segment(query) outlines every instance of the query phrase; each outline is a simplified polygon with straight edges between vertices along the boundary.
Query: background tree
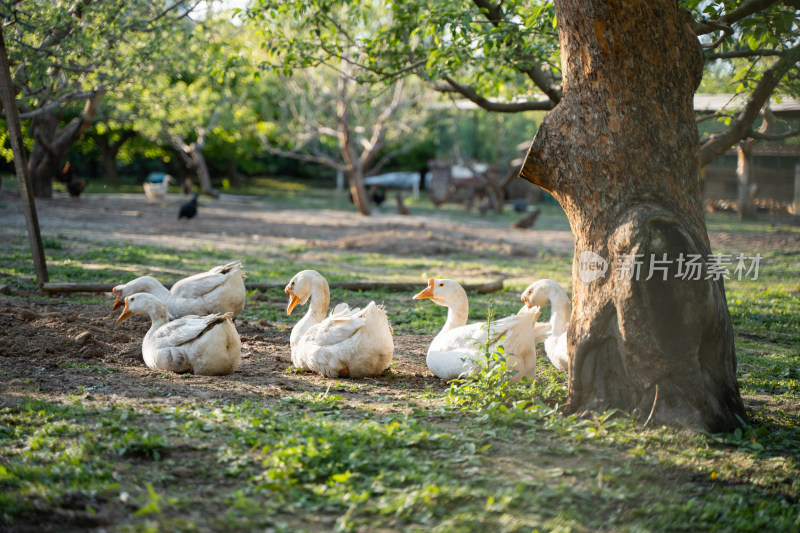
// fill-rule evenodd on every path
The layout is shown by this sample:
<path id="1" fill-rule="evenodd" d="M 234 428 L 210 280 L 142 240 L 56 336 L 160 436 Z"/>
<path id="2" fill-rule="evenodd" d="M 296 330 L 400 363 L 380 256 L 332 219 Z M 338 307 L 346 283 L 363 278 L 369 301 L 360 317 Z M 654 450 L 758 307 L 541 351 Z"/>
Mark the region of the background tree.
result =
<path id="1" fill-rule="evenodd" d="M 375 4 L 349 0 L 295 1 L 278 3 L 256 0 L 247 13 L 251 20 L 273 26 L 273 22 L 300 19 L 305 22 L 308 39 L 304 40 L 277 25 L 268 46 L 287 51 L 281 58 L 289 65 L 313 64 L 341 57 L 342 48 L 335 34 L 354 27 L 363 17 L 378 21 L 369 33 L 360 33 L 354 41 L 359 53 L 349 56 L 367 58 L 358 63 L 357 77 L 365 81 L 390 79 L 415 74 L 440 91 L 455 93 L 490 111 L 507 112 L 551 109 L 560 102 L 562 93 L 557 24 L 553 3 L 536 0 L 449 2 L 445 0 L 416 0 L 383 3 L 377 15 Z M 730 62 L 740 91 L 746 96 L 743 108 L 719 119 L 728 123 L 723 131 L 702 139 L 701 160 L 704 166 L 745 138 L 776 138 L 756 132 L 753 125 L 759 112 L 774 94 L 800 94 L 800 80 L 797 67 L 799 57 L 797 35 L 800 30 L 800 3 L 795 0 L 732 0 L 719 2 L 681 1 L 682 13 L 695 35 L 702 39 L 706 65 L 719 67 L 719 62 Z"/>
<path id="2" fill-rule="evenodd" d="M 351 75 L 352 65 L 342 60 L 336 68 L 326 65 L 295 72 L 291 78 L 284 77 L 280 87 L 280 93 L 273 102 L 277 114 L 264 133 L 264 145 L 271 153 L 304 161 L 314 162 L 342 172 L 348 180 L 350 194 L 359 212 L 365 215 L 370 215 L 370 201 L 365 189 L 364 178 L 377 172 L 392 159 L 412 149 L 415 145 L 414 135 L 424 121 L 425 115 L 418 105 L 421 97 L 412 80 L 402 80 L 392 85 L 378 84 L 370 86 L 358 83 Z"/>
<path id="3" fill-rule="evenodd" d="M 142 75 L 150 57 L 159 52 L 162 43 L 170 37 L 170 29 L 177 19 L 183 18 L 197 5 L 198 1 L 178 0 L 168 3 L 125 0 L 98 2 L 79 0 L 52 2 L 33 0 L 0 0 L 0 14 L 8 21 L 4 29 L 7 35 L 9 54 L 14 70 L 12 74 L 22 118 L 31 120 L 28 130 L 33 142 L 29 165 L 35 196 L 48 197 L 52 194 L 52 179 L 70 148 L 95 121 L 102 96 L 137 75 Z M 65 123 L 64 118 L 75 101 L 85 101 L 82 112 Z"/>

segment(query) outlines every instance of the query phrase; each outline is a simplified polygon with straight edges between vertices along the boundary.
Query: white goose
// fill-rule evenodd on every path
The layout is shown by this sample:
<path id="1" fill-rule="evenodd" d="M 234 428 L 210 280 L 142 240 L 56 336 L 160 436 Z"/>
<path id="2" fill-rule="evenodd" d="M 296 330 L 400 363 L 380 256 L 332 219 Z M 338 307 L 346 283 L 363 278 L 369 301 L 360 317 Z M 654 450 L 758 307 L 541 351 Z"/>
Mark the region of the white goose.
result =
<path id="1" fill-rule="evenodd" d="M 468 317 L 468 299 L 465 291 L 458 282 L 448 279 L 430 279 L 427 288 L 415 295 L 414 299 L 430 299 L 436 304 L 448 307 L 448 315 L 444 326 L 429 347 L 426 361 L 431 372 L 441 379 L 450 380 L 470 372 L 475 368 L 482 353 L 478 345 L 487 343 L 486 323 L 480 323 L 465 325 Z M 494 321 L 488 335 L 493 350 L 499 344 L 503 345 L 506 354 L 508 368 L 517 372 L 510 378 L 513 383 L 519 382 L 523 377 L 534 379 L 536 366 L 535 335 L 534 324 L 540 313 L 538 308 L 529 308 L 517 314 Z"/>
<path id="2" fill-rule="evenodd" d="M 528 308 L 536 306 L 543 307 L 549 301 L 551 305 L 550 331 L 544 342 L 545 352 L 554 366 L 563 371 L 568 371 L 569 363 L 569 358 L 567 350 L 567 330 L 571 314 L 569 298 L 564 290 L 557 282 L 547 279 L 542 279 L 531 284 L 521 295 L 521 299 Z"/>
<path id="3" fill-rule="evenodd" d="M 290 297 L 287 309 L 289 315 L 298 304 L 304 304 L 311 298 L 308 313 L 293 327 L 290 339 L 292 361 L 295 366 L 318 373 L 327 377 L 362 377 L 379 375 L 390 366 L 394 348 L 392 330 L 383 307 L 372 302 L 363 309 L 350 309 L 347 304 L 338 304 L 328 318 L 324 318 L 330 303 L 330 294 L 328 284 L 324 277 L 314 270 L 304 270 L 295 275 L 285 287 L 285 291 Z"/>
<path id="4" fill-rule="evenodd" d="M 217 314 L 205 316 L 185 316 L 169 323 L 165 304 L 152 295 L 145 293 L 130 296 L 125 299 L 125 307 L 117 322 L 121 322 L 132 314 L 149 314 L 153 324 L 144 338 L 142 347 L 144 362 L 151 369 L 176 372 L 190 372 L 201 375 L 226 375 L 235 371 L 241 360 L 241 343 L 240 338 L 231 320 L 233 313 Z"/>
<path id="5" fill-rule="evenodd" d="M 168 191 L 169 183 L 173 178 L 169 175 L 165 175 L 161 182 L 144 182 L 143 184 L 144 192 L 149 200 L 155 200 L 164 198 Z"/>
<path id="6" fill-rule="evenodd" d="M 162 284 L 152 277 L 148 276 L 139 277 L 125 284 L 118 285 L 112 289 L 115 299 L 112 309 L 120 308 L 127 296 L 138 293 L 149 293 L 165 303 L 170 317 L 176 318 L 188 315 L 204 315 L 231 312 L 234 317 L 243 310 L 246 296 L 244 281 L 246 276 L 242 270 L 241 261 L 236 261 L 223 265 L 217 266 L 206 272 L 188 277 L 176 282 L 169 291 Z"/>

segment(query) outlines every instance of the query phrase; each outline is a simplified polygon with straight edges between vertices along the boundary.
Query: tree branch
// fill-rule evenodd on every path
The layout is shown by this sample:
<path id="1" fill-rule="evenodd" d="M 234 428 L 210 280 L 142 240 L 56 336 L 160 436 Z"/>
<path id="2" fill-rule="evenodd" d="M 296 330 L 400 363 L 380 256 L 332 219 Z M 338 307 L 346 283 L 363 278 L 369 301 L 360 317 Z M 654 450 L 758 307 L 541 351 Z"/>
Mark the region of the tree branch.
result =
<path id="1" fill-rule="evenodd" d="M 709 54 L 705 56 L 705 60 L 720 59 L 740 58 L 751 57 L 759 57 L 778 56 L 782 53 L 778 50 L 766 49 L 759 49 L 755 50 L 739 50 L 724 52 Z"/>
<path id="2" fill-rule="evenodd" d="M 757 131 L 751 130 L 747 133 L 746 137 L 756 139 L 756 140 L 773 141 L 781 140 L 800 135 L 800 129 L 796 129 L 798 130 L 793 130 L 779 134 L 768 134 Z"/>
<path id="3" fill-rule="evenodd" d="M 722 31 L 722 35 L 716 40 L 711 43 L 701 45 L 703 49 L 713 49 L 717 47 L 726 39 L 734 33 L 733 29 L 730 26 L 711 21 L 709 21 L 705 24 L 713 26 L 718 30 Z"/>
<path id="4" fill-rule="evenodd" d="M 400 148 L 394 150 L 385 154 L 375 163 L 365 175 L 373 175 L 377 174 L 384 165 L 397 156 L 402 155 L 413 149 L 415 145 L 409 142 L 404 146 Z"/>
<path id="5" fill-rule="evenodd" d="M 280 149 L 271 144 L 266 138 L 262 136 L 261 139 L 263 147 L 272 154 L 297 160 L 321 164 L 340 171 L 345 172 L 347 169 L 345 165 L 329 157 L 321 155 L 304 154 L 294 151 L 288 151 Z"/>
<path id="6" fill-rule="evenodd" d="M 761 110 L 767 102 L 782 78 L 787 72 L 796 67 L 796 63 L 800 60 L 800 42 L 793 47 L 787 50 L 770 68 L 765 71 L 743 109 L 737 115 L 727 130 L 723 132 L 709 136 L 708 141 L 701 145 L 700 153 L 701 167 L 706 165 L 721 155 L 737 142 L 747 137 L 756 118 Z"/>
<path id="7" fill-rule="evenodd" d="M 473 102 L 480 107 L 489 111 L 505 113 L 515 113 L 524 111 L 541 110 L 551 110 L 555 105 L 553 100 L 513 102 L 508 103 L 498 102 L 493 102 L 479 94 L 473 87 L 461 84 L 457 82 L 449 76 L 444 76 L 444 80 L 448 83 L 452 90 L 441 90 L 436 86 L 433 88 L 442 92 L 456 92 Z"/>
<path id="8" fill-rule="evenodd" d="M 744 18 L 767 8 L 779 0 L 745 0 L 740 6 L 730 12 L 725 14 L 715 21 L 716 23 L 728 26 Z M 714 32 L 718 29 L 707 21 L 695 22 L 693 29 L 696 35 L 703 35 Z"/>
<path id="9" fill-rule="evenodd" d="M 84 91 L 69 93 L 60 97 L 53 101 L 37 109 L 19 114 L 19 118 L 22 120 L 31 119 L 51 111 L 69 101 L 91 98 L 93 95 L 103 90 L 107 85 L 103 85 L 90 91 Z M 5 116 L 4 111 L 2 116 Z"/>
<path id="10" fill-rule="evenodd" d="M 708 120 L 716 119 L 717 118 L 731 116 L 729 113 L 718 112 L 716 113 L 710 114 L 703 116 L 700 117 L 696 119 L 696 123 L 698 124 Z"/>
<path id="11" fill-rule="evenodd" d="M 526 75 L 552 102 L 553 106 L 559 102 L 561 98 L 561 93 L 551 82 L 546 74 L 538 66 L 530 67 L 515 66 L 516 70 Z M 496 5 L 487 0 L 473 0 L 473 3 L 495 27 L 499 27 L 503 24 L 510 24 L 501 8 L 502 0 Z M 517 44 L 513 48 L 517 53 L 517 55 L 521 55 L 521 45 Z"/>
<path id="12" fill-rule="evenodd" d="M 190 0 L 176 0 L 173 4 L 167 7 L 153 18 L 144 22 L 138 27 L 129 27 L 131 30 L 141 32 L 148 32 L 153 31 L 152 25 L 172 11 L 175 10 L 188 2 Z M 176 21 L 187 17 L 199 4 L 202 0 L 197 0 L 192 7 L 187 9 L 181 16 L 177 17 Z"/>

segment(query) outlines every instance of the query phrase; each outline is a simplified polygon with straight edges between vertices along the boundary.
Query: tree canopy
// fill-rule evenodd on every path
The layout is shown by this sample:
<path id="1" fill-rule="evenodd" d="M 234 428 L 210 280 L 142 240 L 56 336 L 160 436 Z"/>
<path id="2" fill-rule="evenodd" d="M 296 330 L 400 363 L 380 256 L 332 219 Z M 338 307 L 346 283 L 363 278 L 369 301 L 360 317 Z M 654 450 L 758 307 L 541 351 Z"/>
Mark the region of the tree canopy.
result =
<path id="1" fill-rule="evenodd" d="M 344 58 L 358 67 L 354 76 L 365 82 L 383 81 L 416 74 L 437 91 L 453 93 L 491 111 L 508 112 L 552 109 L 561 99 L 561 68 L 558 45 L 558 24 L 552 2 L 533 0 L 450 2 L 443 0 L 417 0 L 375 3 L 352 0 L 291 1 L 278 3 L 255 0 L 244 16 L 264 29 L 264 46 L 274 52 L 275 62 L 267 67 L 286 69 L 307 66 Z M 756 0 L 713 2 L 698 0 L 681 0 L 684 19 L 703 44 L 706 68 L 717 68 L 722 61 L 735 81 L 737 91 L 747 95 L 745 107 L 719 117 L 728 124 L 724 132 L 702 139 L 701 160 L 706 164 L 744 137 L 760 135 L 752 128 L 759 111 L 772 96 L 800 94 L 800 79 L 797 68 L 800 52 L 797 36 L 800 29 L 800 1 Z M 359 54 L 343 51 L 357 49 Z"/>

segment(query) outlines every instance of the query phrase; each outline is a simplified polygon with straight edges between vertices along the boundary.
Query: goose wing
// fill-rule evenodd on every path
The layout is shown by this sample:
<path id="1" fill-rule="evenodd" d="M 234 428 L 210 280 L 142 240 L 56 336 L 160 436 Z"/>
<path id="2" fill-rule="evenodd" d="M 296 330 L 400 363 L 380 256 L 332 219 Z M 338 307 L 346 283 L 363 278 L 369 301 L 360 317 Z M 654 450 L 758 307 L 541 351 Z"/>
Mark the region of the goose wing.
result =
<path id="1" fill-rule="evenodd" d="M 352 337 L 359 329 L 365 325 L 364 310 L 358 308 L 352 309 L 346 304 L 338 304 L 329 317 L 318 324 L 309 329 L 304 336 L 304 341 L 313 343 L 321 347 L 339 344 Z"/>
<path id="2" fill-rule="evenodd" d="M 176 282 L 170 290 L 171 294 L 178 297 L 190 299 L 199 298 L 213 291 L 222 285 L 228 280 L 230 276 L 238 274 L 243 275 L 241 272 L 241 261 L 236 261 L 223 265 L 218 266 L 206 272 L 194 275 Z"/>
<path id="3" fill-rule="evenodd" d="M 495 344 L 502 338 L 508 335 L 509 331 L 521 321 L 521 315 L 513 315 L 492 322 L 488 336 L 485 323 L 476 323 L 456 328 L 445 333 L 440 339 L 436 339 L 436 350 L 449 351 L 478 352 L 487 342 L 491 345 Z"/>
<path id="4" fill-rule="evenodd" d="M 170 322 L 166 324 L 157 330 L 155 341 L 158 346 L 180 346 L 200 338 L 203 334 L 218 324 L 232 317 L 232 313 L 203 316 L 189 315 Z"/>

